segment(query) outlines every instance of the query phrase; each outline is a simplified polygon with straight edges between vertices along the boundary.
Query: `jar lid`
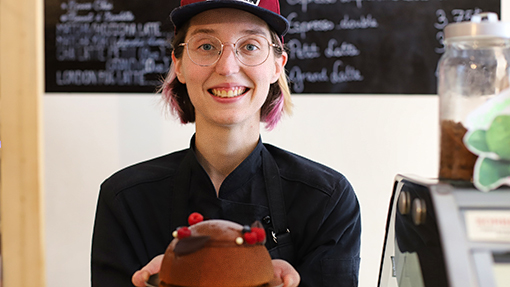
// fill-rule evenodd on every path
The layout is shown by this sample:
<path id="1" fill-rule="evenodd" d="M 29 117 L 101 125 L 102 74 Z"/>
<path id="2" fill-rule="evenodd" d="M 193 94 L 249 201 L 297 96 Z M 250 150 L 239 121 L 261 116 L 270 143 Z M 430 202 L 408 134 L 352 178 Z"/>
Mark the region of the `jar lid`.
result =
<path id="1" fill-rule="evenodd" d="M 489 12 L 477 14 L 472 16 L 471 21 L 460 22 L 447 25 L 444 30 L 445 35 L 445 39 L 460 38 L 487 37 L 510 38 L 510 23 L 504 22 L 499 22 L 497 13 Z"/>

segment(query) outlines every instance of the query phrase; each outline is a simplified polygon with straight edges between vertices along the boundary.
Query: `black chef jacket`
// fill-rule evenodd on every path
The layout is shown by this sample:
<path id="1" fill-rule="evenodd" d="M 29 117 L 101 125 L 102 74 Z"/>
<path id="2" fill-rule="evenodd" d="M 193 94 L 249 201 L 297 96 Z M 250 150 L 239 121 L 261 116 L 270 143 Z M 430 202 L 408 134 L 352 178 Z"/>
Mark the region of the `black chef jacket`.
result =
<path id="1" fill-rule="evenodd" d="M 258 219 L 264 224 L 268 238 L 266 245 L 272 257 L 288 260 L 301 275 L 301 286 L 358 286 L 361 223 L 359 204 L 351 185 L 343 175 L 327 167 L 271 145 L 259 143 L 252 153 L 223 181 L 217 197 L 214 186 L 195 156 L 193 137 L 190 148 L 137 164 L 119 171 L 102 183 L 98 201 L 92 243 L 91 266 L 92 287 L 119 287 L 132 286 L 131 276 L 157 255 L 163 254 L 172 239 L 172 232 L 179 226 L 187 225 L 186 218 L 192 211 L 200 212 L 206 218 L 219 218 L 233 221 L 243 225 L 249 225 Z M 275 161 L 283 198 L 284 214 L 292 245 L 281 246 L 272 239 L 272 221 L 266 189 L 270 189 L 266 183 L 263 160 L 264 153 Z M 290 250 L 292 254 L 279 250 Z"/>

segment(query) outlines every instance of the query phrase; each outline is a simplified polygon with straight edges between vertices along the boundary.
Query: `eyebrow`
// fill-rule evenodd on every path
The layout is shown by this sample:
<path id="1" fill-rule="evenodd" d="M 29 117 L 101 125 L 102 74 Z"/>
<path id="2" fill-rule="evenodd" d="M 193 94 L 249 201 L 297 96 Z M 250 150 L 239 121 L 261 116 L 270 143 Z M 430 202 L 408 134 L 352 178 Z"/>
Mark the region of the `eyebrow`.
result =
<path id="1" fill-rule="evenodd" d="M 246 29 L 242 31 L 241 32 L 241 33 L 251 35 L 258 35 L 267 36 L 263 29 Z M 191 32 L 189 36 L 193 36 L 197 34 L 203 33 L 208 34 L 214 34 L 215 32 L 215 30 L 214 29 L 202 28 L 200 29 L 198 29 Z"/>

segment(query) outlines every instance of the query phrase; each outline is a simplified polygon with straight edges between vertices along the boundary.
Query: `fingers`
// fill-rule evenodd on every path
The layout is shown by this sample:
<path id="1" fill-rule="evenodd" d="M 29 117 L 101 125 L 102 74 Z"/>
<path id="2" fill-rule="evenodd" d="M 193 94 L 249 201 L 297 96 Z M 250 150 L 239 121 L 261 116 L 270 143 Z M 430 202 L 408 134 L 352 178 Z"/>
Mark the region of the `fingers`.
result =
<path id="1" fill-rule="evenodd" d="M 148 280 L 150 276 L 159 272 L 161 267 L 162 260 L 164 255 L 162 254 L 155 257 L 146 265 L 140 270 L 137 271 L 133 274 L 132 279 L 132 283 L 137 287 L 145 287 Z"/>
<path id="2" fill-rule="evenodd" d="M 275 276 L 281 279 L 284 283 L 284 287 L 295 287 L 299 285 L 300 279 L 299 273 L 294 269 L 292 265 L 285 261 L 280 259 L 274 259 L 276 260 L 272 260 Z"/>
<path id="3" fill-rule="evenodd" d="M 283 287 L 297 287 L 300 281 L 300 278 L 297 278 L 296 280 L 295 276 L 289 274 L 285 276 L 284 275 L 282 279 L 284 283 Z"/>
<path id="4" fill-rule="evenodd" d="M 132 277 L 132 283 L 137 287 L 145 287 L 147 282 L 151 274 L 146 270 L 143 270 L 143 269 L 134 273 Z"/>

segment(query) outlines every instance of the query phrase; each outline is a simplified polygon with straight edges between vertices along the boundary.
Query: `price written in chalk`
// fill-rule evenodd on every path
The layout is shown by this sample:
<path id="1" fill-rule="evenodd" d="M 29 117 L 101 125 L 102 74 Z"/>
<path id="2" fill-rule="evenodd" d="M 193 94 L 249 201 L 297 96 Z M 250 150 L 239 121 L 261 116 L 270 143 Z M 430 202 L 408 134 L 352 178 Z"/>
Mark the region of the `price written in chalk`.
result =
<path id="1" fill-rule="evenodd" d="M 438 31 L 436 34 L 436 38 L 438 42 L 439 46 L 433 50 L 438 54 L 443 54 L 445 51 L 445 44 L 444 39 L 445 41 L 444 29 L 447 25 L 451 23 L 455 23 L 465 21 L 470 21 L 473 15 L 481 13 L 483 9 L 477 8 L 472 9 L 454 9 L 449 13 L 442 9 L 439 9 L 436 11 L 437 21 L 434 26 Z"/>

